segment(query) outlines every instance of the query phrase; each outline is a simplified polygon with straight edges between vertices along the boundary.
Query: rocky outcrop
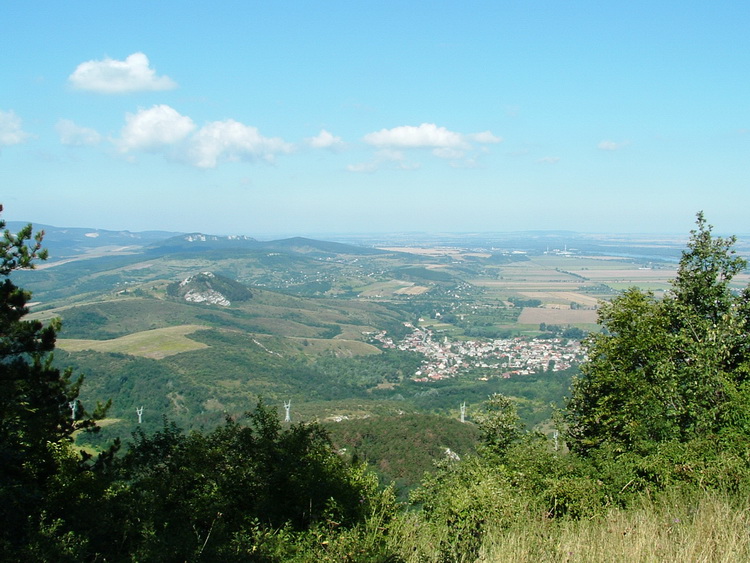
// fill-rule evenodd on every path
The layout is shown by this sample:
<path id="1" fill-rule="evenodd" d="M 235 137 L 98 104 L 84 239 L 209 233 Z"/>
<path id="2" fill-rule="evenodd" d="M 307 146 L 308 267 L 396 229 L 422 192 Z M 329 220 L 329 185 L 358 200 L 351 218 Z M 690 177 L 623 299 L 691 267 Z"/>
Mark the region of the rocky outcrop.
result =
<path id="1" fill-rule="evenodd" d="M 252 296 L 252 292 L 246 287 L 238 282 L 211 272 L 203 272 L 191 276 L 181 281 L 168 285 L 167 292 L 169 296 L 195 303 L 204 303 L 226 307 L 231 306 L 233 302 L 240 302 L 249 300 Z"/>

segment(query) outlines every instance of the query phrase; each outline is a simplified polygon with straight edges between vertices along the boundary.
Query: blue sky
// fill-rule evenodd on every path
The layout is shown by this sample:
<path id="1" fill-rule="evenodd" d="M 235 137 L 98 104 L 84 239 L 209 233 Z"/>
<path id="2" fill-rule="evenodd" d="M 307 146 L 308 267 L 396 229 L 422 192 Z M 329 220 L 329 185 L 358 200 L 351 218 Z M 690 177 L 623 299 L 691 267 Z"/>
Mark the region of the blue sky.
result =
<path id="1" fill-rule="evenodd" d="M 688 232 L 699 209 L 719 232 L 749 233 L 750 189 L 750 3 L 520 1 L 240 2 L 44 2 L 5 0 L 0 9 L 0 198 L 6 220 L 136 231 L 152 229 L 250 235 L 409 231 L 464 232 L 565 229 L 589 232 Z"/>

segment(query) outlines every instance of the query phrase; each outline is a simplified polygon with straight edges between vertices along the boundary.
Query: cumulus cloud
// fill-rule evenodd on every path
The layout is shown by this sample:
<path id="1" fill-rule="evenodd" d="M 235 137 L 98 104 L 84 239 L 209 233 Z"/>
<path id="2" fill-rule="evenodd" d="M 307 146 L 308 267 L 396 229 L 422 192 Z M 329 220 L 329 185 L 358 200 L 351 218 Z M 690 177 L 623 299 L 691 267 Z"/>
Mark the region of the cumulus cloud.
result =
<path id="1" fill-rule="evenodd" d="M 102 140 L 102 136 L 98 132 L 93 129 L 79 126 L 71 120 L 65 119 L 60 119 L 56 125 L 56 130 L 59 134 L 61 143 L 66 145 L 79 146 L 93 145 L 97 144 Z"/>
<path id="2" fill-rule="evenodd" d="M 425 148 L 447 147 L 452 148 L 466 148 L 468 144 L 460 133 L 450 131 L 444 127 L 439 127 L 434 124 L 424 123 L 418 126 L 401 126 L 390 129 L 385 129 L 365 135 L 364 140 L 367 143 L 377 147 Z"/>
<path id="3" fill-rule="evenodd" d="M 342 148 L 344 144 L 341 138 L 332 134 L 323 128 L 317 136 L 306 139 L 307 144 L 313 148 L 317 148 L 338 149 Z"/>
<path id="4" fill-rule="evenodd" d="M 212 122 L 201 128 L 190 140 L 189 159 L 192 164 L 204 168 L 214 168 L 220 160 L 252 160 L 261 159 L 272 163 L 276 154 L 290 153 L 294 147 L 280 138 L 270 138 L 262 136 L 256 128 L 230 119 L 230 120 Z"/>
<path id="5" fill-rule="evenodd" d="M 272 138 L 261 135 L 257 128 L 243 124 L 232 119 L 210 122 L 199 129 L 191 118 L 166 105 L 156 105 L 148 109 L 141 109 L 136 114 L 126 114 L 126 123 L 122 130 L 120 138 L 113 141 L 122 153 L 128 153 L 138 151 L 160 153 L 172 160 L 180 161 L 202 168 L 215 168 L 221 161 L 254 160 L 263 160 L 267 162 L 273 162 L 276 155 L 288 153 L 294 149 L 293 145 L 280 138 Z"/>
<path id="6" fill-rule="evenodd" d="M 438 158 L 452 161 L 451 165 L 476 166 L 476 161 L 468 155 L 473 151 L 486 149 L 477 149 L 476 144 L 493 144 L 502 142 L 502 138 L 496 136 L 490 131 L 466 134 L 449 130 L 444 127 L 440 127 L 433 123 L 423 123 L 418 126 L 401 126 L 390 129 L 384 129 L 365 135 L 363 141 L 368 144 L 381 149 L 432 149 L 432 155 Z M 401 168 L 414 168 L 406 165 Z"/>
<path id="7" fill-rule="evenodd" d="M 12 111 L 6 111 L 0 110 L 0 146 L 7 146 L 20 144 L 32 136 L 22 130 L 22 120 Z"/>
<path id="8" fill-rule="evenodd" d="M 622 148 L 627 145 L 627 142 L 622 142 L 620 143 L 612 141 L 606 140 L 602 140 L 597 146 L 600 150 L 613 151 L 618 150 Z"/>
<path id="9" fill-rule="evenodd" d="M 138 52 L 128 56 L 125 60 L 117 60 L 109 58 L 87 61 L 80 64 L 69 77 L 70 84 L 77 89 L 109 94 L 116 93 L 126 93 L 140 91 L 159 91 L 172 89 L 177 87 L 177 83 L 167 76 L 157 76 L 155 70 L 149 66 L 149 59 L 145 54 Z"/>
<path id="10" fill-rule="evenodd" d="M 213 168 L 226 161 L 257 161 L 274 162 L 277 156 L 293 152 L 296 146 L 278 137 L 265 137 L 257 128 L 231 119 L 210 122 L 199 128 L 190 117 L 181 114 L 170 106 L 161 104 L 127 115 L 120 136 L 111 142 L 123 153 L 145 152 L 158 153 L 173 161 L 179 161 L 201 168 Z M 432 124 L 423 124 L 419 126 L 405 126 L 377 131 L 365 136 L 365 141 L 376 149 L 369 161 L 349 165 L 347 169 L 352 172 L 372 172 L 382 168 L 409 170 L 417 169 L 422 165 L 409 157 L 411 149 L 431 149 L 432 156 L 450 161 L 451 166 L 472 167 L 477 165 L 476 154 L 488 150 L 477 145 L 503 142 L 489 131 L 467 134 L 460 134 Z M 102 139 L 96 131 L 78 126 L 69 120 L 63 120 L 57 125 L 62 141 L 67 144 L 92 144 Z M 337 150 L 346 146 L 341 138 L 322 128 L 318 135 L 304 139 L 305 144 L 313 148 Z"/>
<path id="11" fill-rule="evenodd" d="M 186 138 L 196 127 L 191 118 L 184 116 L 169 106 L 165 105 L 156 105 L 149 109 L 141 109 L 135 114 L 127 113 L 126 118 L 126 124 L 122 131 L 120 139 L 117 143 L 122 152 L 137 150 L 153 151 L 179 142 Z"/>
<path id="12" fill-rule="evenodd" d="M 385 129 L 365 135 L 364 142 L 377 147 L 418 148 L 450 149 L 463 150 L 471 148 L 471 142 L 480 143 L 498 143 L 503 140 L 488 131 L 469 134 L 464 134 L 448 130 L 444 127 L 439 127 L 433 123 L 424 123 L 418 126 L 401 126 L 390 129 Z"/>

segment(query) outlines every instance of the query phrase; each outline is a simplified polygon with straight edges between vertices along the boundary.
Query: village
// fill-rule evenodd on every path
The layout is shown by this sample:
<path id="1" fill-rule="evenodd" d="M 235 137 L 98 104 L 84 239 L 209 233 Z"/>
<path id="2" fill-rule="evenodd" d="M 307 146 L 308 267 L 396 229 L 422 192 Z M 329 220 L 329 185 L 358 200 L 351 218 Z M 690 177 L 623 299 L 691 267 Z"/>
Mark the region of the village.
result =
<path id="1" fill-rule="evenodd" d="M 415 372 L 412 379 L 417 382 L 425 382 L 436 381 L 461 375 L 472 374 L 481 380 L 497 377 L 509 378 L 516 375 L 526 375 L 548 371 L 561 371 L 579 364 L 584 360 L 584 353 L 579 340 L 559 338 L 529 338 L 517 337 L 509 339 L 450 341 L 447 336 L 436 338 L 432 330 L 421 328 L 405 323 L 413 331 L 399 342 L 395 342 L 383 331 L 373 336 L 383 347 L 416 352 L 424 355 L 425 359 L 420 369 Z"/>

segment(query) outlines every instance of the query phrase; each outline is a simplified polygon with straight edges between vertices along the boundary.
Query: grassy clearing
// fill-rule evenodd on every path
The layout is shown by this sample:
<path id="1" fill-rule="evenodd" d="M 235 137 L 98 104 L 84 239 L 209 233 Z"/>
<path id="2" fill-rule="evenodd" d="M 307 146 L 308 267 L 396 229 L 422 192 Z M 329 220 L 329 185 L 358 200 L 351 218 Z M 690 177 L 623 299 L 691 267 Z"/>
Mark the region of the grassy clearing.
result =
<path id="1" fill-rule="evenodd" d="M 287 343 L 292 345 L 299 351 L 306 354 L 317 354 L 332 353 L 338 357 L 348 357 L 374 355 L 382 353 L 378 348 L 372 345 L 361 341 L 336 338 L 332 339 L 290 338 Z M 259 342 L 263 340 L 258 336 Z"/>
<path id="2" fill-rule="evenodd" d="M 414 290 L 415 284 L 412 282 L 397 280 L 388 280 L 371 284 L 360 290 L 360 297 L 388 297 L 397 294 L 407 293 Z"/>
<path id="3" fill-rule="evenodd" d="M 190 339 L 186 336 L 207 327 L 199 325 L 183 325 L 170 327 L 138 332 L 118 338 L 107 340 L 59 339 L 56 345 L 65 351 L 73 352 L 86 350 L 121 353 L 148 358 L 159 359 L 184 352 L 206 348 L 207 345 Z"/>
<path id="4" fill-rule="evenodd" d="M 427 563 L 447 561 L 486 563 L 505 563 L 528 562 L 540 563 L 705 562 L 750 561 L 750 502 L 746 499 L 732 498 L 717 492 L 707 492 L 694 500 L 678 496 L 659 502 L 644 498 L 639 505 L 629 509 L 612 508 L 603 515 L 589 519 L 550 519 L 541 514 L 535 514 L 527 507 L 528 514 L 519 514 L 511 525 L 494 528 L 492 522 L 484 522 L 481 530 L 475 531 L 483 537 L 477 556 L 445 553 L 450 547 L 450 530 L 424 521 L 420 512 L 403 512 L 388 524 L 387 550 L 406 563 Z M 332 553 L 339 546 L 329 546 Z M 378 532 L 372 531 L 373 539 Z"/>
<path id="5" fill-rule="evenodd" d="M 627 510 L 611 509 L 604 516 L 594 519 L 552 521 L 543 518 L 531 519 L 509 529 L 490 534 L 478 560 L 484 562 L 547 561 L 596 562 L 651 561 L 750 561 L 750 507 L 746 498 L 739 507 L 737 501 L 714 493 L 708 494 L 692 503 L 679 498 L 656 504 L 645 498 L 640 507 Z"/>

